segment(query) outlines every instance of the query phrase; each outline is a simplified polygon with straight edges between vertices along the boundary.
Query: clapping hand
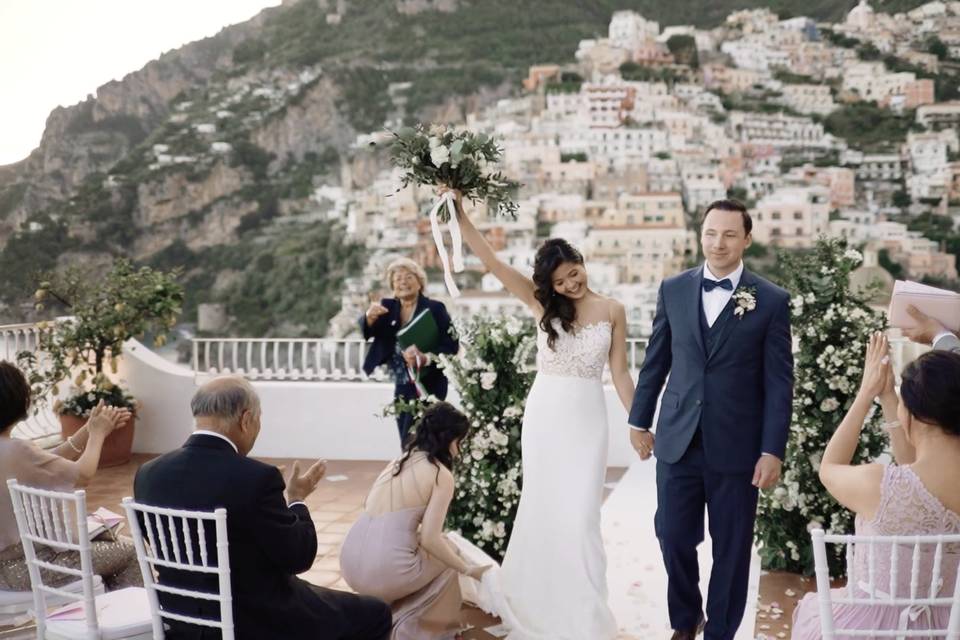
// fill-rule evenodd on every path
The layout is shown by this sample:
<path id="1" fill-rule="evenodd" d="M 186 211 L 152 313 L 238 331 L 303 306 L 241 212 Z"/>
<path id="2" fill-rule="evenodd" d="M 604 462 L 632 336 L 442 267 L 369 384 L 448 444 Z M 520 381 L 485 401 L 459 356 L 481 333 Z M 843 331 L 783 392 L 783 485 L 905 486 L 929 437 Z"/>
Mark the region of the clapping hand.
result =
<path id="1" fill-rule="evenodd" d="M 129 409 L 110 406 L 106 405 L 102 399 L 92 410 L 89 418 L 86 424 L 89 436 L 94 437 L 101 437 L 105 438 L 117 429 L 127 425 L 131 415 Z"/>
<path id="2" fill-rule="evenodd" d="M 889 343 L 886 335 L 881 332 L 875 332 L 870 338 L 867 345 L 860 392 L 872 399 L 892 388 L 892 378 L 893 374 L 889 354 Z"/>
<path id="3" fill-rule="evenodd" d="M 319 460 L 312 465 L 302 474 L 300 473 L 299 462 L 295 460 L 286 481 L 288 502 L 298 502 L 302 501 L 314 491 L 320 480 L 324 477 L 326 470 L 326 460 Z"/>

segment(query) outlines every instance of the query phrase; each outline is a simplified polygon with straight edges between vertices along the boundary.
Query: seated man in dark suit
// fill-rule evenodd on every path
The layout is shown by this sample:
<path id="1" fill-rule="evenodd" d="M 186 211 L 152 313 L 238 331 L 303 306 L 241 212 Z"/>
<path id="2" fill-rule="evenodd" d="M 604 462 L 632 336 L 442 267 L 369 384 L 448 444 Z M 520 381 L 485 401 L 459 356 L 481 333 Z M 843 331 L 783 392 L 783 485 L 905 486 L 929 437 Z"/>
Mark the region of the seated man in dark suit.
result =
<path id="1" fill-rule="evenodd" d="M 148 462 L 139 469 L 135 479 L 135 499 L 142 504 L 190 510 L 211 511 L 219 507 L 226 508 L 235 630 L 237 640 L 277 638 L 287 640 L 381 640 L 387 638 L 391 628 L 391 612 L 386 604 L 377 599 L 321 588 L 295 577 L 312 566 L 318 549 L 315 526 L 303 501 L 314 489 L 326 470 L 320 461 L 301 475 L 295 464 L 285 484 L 279 469 L 247 457 L 260 431 L 260 402 L 251 384 L 238 377 L 221 377 L 199 388 L 191 403 L 197 429 L 182 448 Z M 218 603 L 160 593 L 161 606 L 170 611 L 218 620 Z M 216 592 L 217 576 L 159 568 L 161 583 L 188 589 Z M 170 628 L 169 638 L 220 638 L 220 630 L 168 621 Z M 212 554 L 216 550 L 213 528 L 208 527 L 206 545 Z"/>

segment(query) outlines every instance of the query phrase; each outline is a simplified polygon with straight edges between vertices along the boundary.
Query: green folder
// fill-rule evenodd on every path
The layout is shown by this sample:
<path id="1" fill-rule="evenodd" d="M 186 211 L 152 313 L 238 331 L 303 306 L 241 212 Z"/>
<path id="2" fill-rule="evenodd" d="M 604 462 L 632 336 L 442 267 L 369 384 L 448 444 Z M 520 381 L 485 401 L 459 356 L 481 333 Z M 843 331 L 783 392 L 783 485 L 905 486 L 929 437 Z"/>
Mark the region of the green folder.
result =
<path id="1" fill-rule="evenodd" d="M 440 341 L 440 330 L 433 315 L 428 308 L 417 315 L 405 326 L 397 332 L 397 341 L 401 348 L 405 349 L 411 345 L 416 345 L 419 350 L 424 353 L 435 353 Z"/>

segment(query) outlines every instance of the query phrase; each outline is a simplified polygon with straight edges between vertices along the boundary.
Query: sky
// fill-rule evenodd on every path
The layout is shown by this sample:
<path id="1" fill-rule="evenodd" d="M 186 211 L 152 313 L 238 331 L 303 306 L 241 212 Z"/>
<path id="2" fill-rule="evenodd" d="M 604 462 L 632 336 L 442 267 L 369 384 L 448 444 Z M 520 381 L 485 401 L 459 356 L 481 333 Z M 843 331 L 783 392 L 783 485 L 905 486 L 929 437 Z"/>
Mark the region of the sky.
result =
<path id="1" fill-rule="evenodd" d="M 222 28 L 251 18 L 264 8 L 281 4 L 276 0 L 0 0 L 0 166 L 21 160 L 39 145 L 47 115 L 58 106 L 70 106 L 95 93 L 97 87 L 141 68 L 164 52 L 217 33 Z"/>

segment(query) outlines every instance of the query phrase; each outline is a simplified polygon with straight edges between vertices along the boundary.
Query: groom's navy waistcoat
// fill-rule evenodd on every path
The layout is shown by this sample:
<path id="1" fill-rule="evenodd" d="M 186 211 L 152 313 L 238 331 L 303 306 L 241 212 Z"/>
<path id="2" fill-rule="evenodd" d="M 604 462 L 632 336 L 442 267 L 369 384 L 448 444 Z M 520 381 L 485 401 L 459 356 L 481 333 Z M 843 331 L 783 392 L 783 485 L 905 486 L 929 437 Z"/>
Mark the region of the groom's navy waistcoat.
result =
<path id="1" fill-rule="evenodd" d="M 629 417 L 630 425 L 651 428 L 659 395 L 663 391 L 656 431 L 655 454 L 660 461 L 673 464 L 683 456 L 697 430 L 701 428 L 706 464 L 717 472 L 751 472 L 761 452 L 771 453 L 783 459 L 792 412 L 793 372 L 789 293 L 744 269 L 737 291 L 753 290 L 757 308 L 736 316 L 736 297 L 732 298 L 712 326 L 708 326 L 701 306 L 702 266 L 668 279 L 661 284 L 653 327 Z"/>

